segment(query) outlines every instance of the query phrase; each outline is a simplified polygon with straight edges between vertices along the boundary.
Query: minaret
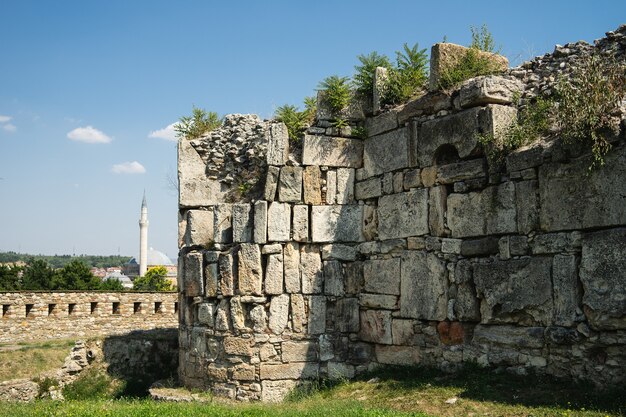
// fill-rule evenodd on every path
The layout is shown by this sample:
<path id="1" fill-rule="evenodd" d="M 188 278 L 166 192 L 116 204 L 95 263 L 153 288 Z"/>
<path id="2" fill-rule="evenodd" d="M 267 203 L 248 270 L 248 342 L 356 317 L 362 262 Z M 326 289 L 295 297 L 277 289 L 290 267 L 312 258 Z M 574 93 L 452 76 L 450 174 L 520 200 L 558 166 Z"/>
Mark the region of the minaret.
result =
<path id="1" fill-rule="evenodd" d="M 141 216 L 139 221 L 140 231 L 140 242 L 139 265 L 139 276 L 144 276 L 147 271 L 148 238 L 148 230 L 147 207 L 145 194 L 145 190 L 144 192 L 143 199 L 141 209 Z"/>

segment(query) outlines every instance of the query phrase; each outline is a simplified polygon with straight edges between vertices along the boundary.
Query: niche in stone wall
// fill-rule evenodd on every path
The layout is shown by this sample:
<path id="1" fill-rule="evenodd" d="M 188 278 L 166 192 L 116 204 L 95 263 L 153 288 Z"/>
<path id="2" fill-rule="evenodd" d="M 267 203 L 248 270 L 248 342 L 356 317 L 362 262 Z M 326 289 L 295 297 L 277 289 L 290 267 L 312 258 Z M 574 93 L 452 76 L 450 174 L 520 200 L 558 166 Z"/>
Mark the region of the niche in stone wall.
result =
<path id="1" fill-rule="evenodd" d="M 433 165 L 437 166 L 450 164 L 452 163 L 459 162 L 460 160 L 459 154 L 455 146 L 450 144 L 445 144 L 436 149 L 433 158 Z"/>

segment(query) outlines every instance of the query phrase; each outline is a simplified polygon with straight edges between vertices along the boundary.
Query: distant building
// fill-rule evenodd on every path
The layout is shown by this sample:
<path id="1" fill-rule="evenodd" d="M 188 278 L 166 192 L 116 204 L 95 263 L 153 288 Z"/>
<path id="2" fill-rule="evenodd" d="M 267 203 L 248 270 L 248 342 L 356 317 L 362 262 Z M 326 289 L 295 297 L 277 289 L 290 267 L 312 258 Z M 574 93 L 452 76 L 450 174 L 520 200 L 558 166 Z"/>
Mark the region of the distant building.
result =
<path id="1" fill-rule="evenodd" d="M 123 274 L 118 270 L 116 270 L 106 275 L 102 280 L 104 281 L 113 280 L 113 279 L 117 280 L 121 282 L 124 288 L 128 289 L 132 289 L 133 288 L 133 284 L 130 278 L 127 276 Z"/>
<path id="2" fill-rule="evenodd" d="M 148 247 L 148 228 L 147 207 L 146 198 L 144 192 L 141 209 L 141 214 L 139 223 L 140 229 L 140 252 L 139 259 L 133 257 L 126 265 L 123 270 L 124 274 L 132 280 L 139 276 L 143 276 L 151 267 L 161 266 L 165 267 L 167 271 L 167 278 L 176 287 L 177 267 L 167 255 L 151 247 Z"/>

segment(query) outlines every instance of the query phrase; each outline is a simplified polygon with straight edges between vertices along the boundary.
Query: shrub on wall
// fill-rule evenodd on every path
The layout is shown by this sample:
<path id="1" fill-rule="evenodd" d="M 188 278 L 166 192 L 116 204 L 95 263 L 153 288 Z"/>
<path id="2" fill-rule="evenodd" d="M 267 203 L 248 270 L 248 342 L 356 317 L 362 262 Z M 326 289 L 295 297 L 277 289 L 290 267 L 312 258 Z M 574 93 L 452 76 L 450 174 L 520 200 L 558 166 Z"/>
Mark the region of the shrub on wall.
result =
<path id="1" fill-rule="evenodd" d="M 501 72 L 501 67 L 486 55 L 480 52 L 485 52 L 495 54 L 499 52 L 495 47 L 495 43 L 492 35 L 485 24 L 479 29 L 473 26 L 470 27 L 472 39 L 469 48 L 457 64 L 448 68 L 444 68 L 440 75 L 439 87 L 443 89 L 453 88 L 464 81 L 478 76 L 496 74 Z"/>
<path id="2" fill-rule="evenodd" d="M 317 108 L 316 99 L 315 97 L 306 97 L 304 101 L 305 110 L 300 111 L 297 106 L 289 105 L 284 105 L 277 108 L 274 115 L 277 120 L 284 123 L 287 127 L 290 141 L 294 144 L 300 144 L 306 130 L 314 121 Z"/>
<path id="3" fill-rule="evenodd" d="M 400 104 L 405 102 L 423 89 L 427 81 L 428 75 L 428 64 L 429 62 L 425 48 L 420 50 L 417 43 L 412 48 L 405 43 L 402 51 L 396 51 L 396 66 L 389 71 L 389 76 L 387 85 L 382 100 L 384 104 Z"/>
<path id="4" fill-rule="evenodd" d="M 178 137 L 190 139 L 195 139 L 212 130 L 219 128 L 222 124 L 223 120 L 219 117 L 217 113 L 209 111 L 193 106 L 192 112 L 192 116 L 184 116 L 180 118 L 179 122 L 175 124 L 174 128 Z"/>

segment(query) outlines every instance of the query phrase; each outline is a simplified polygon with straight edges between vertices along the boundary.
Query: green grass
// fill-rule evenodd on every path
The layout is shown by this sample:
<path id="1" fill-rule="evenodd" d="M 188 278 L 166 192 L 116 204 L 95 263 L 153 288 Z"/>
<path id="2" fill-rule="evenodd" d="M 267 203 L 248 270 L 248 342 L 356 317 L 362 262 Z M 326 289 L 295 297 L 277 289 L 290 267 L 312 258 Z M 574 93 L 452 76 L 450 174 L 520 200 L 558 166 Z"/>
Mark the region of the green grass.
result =
<path id="1" fill-rule="evenodd" d="M 366 376 L 358 381 L 309 384 L 306 389 L 297 390 L 282 404 L 238 403 L 214 398 L 205 403 L 167 403 L 141 399 L 123 399 L 115 400 L 95 399 L 54 403 L 50 401 L 37 401 L 31 404 L 0 404 L 0 416 L 170 416 L 381 416 L 411 416 L 420 417 L 451 416 L 562 417 L 622 417 L 626 411 L 625 393 L 623 386 L 599 391 L 587 384 L 576 384 L 533 375 L 523 377 L 502 373 L 489 372 L 473 365 L 458 374 L 445 374 L 433 369 L 414 367 L 389 368 Z M 453 404 L 446 403 L 451 399 L 457 399 Z"/>
<path id="2" fill-rule="evenodd" d="M 61 367 L 71 348 L 75 344 L 74 340 L 56 340 L 31 343 L 21 342 L 13 345 L 9 344 L 0 344 L 0 381 L 21 378 L 34 378 L 43 372 L 57 369 Z"/>

